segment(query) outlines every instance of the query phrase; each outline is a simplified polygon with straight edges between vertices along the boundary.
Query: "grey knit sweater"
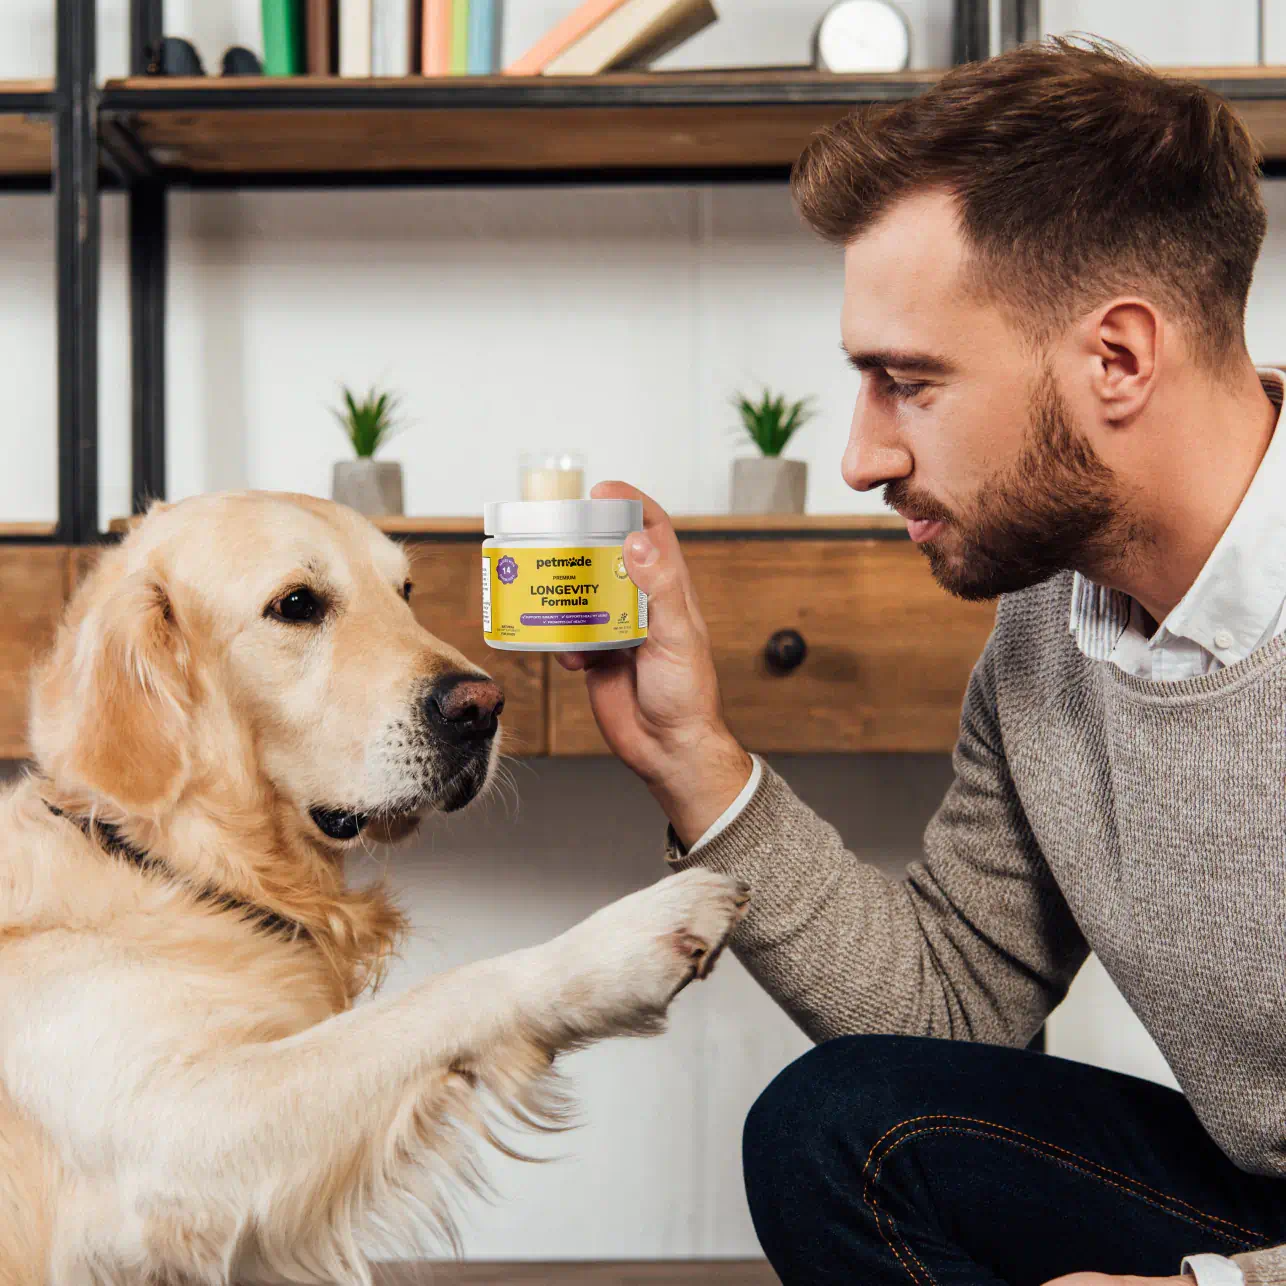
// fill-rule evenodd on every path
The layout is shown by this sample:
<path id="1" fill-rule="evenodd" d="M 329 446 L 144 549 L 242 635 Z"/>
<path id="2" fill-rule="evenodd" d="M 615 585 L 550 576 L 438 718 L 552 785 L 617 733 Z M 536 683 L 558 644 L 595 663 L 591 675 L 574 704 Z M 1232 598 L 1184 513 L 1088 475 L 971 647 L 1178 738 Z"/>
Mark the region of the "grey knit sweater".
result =
<path id="1" fill-rule="evenodd" d="M 1067 630 L 1071 576 L 1002 599 L 995 630 L 969 684 L 954 761 L 956 779 L 925 834 L 924 857 L 896 882 L 847 852 L 837 834 L 767 768 L 755 796 L 732 824 L 691 857 L 669 848 L 674 866 L 703 865 L 743 876 L 754 888 L 750 910 L 732 945 L 748 969 L 813 1039 L 853 1033 L 900 1033 L 1025 1045 L 1061 998 L 1092 947 L 1164 1054 L 1206 1130 L 1235 1164 L 1249 1172 L 1286 1178 L 1286 635 L 1215 675 L 1164 684 L 1141 680 L 1081 654 Z M 1286 1283 L 1286 1252 L 1270 1250 L 1237 1256 L 1249 1283 Z"/>

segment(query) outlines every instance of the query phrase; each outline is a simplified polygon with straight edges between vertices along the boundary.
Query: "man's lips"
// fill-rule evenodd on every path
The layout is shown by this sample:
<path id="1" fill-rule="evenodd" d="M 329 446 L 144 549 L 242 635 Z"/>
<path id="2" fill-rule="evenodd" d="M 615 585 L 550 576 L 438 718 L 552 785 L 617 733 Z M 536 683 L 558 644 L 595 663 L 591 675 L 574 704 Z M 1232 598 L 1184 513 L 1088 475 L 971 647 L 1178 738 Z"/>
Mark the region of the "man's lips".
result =
<path id="1" fill-rule="evenodd" d="M 936 537 L 945 529 L 946 523 L 941 520 L 921 518 L 899 511 L 902 517 L 907 521 L 908 534 L 914 543 L 923 543 Z"/>

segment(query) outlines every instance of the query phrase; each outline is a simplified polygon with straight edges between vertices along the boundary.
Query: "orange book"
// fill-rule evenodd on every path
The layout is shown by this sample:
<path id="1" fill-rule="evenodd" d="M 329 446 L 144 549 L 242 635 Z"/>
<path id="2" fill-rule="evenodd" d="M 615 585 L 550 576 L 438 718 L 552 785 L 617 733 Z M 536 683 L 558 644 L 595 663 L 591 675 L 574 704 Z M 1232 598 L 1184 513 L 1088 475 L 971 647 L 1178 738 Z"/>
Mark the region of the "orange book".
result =
<path id="1" fill-rule="evenodd" d="M 450 74 L 453 20 L 453 0 L 423 0 L 424 5 L 423 16 L 421 71 L 424 76 L 445 76 Z"/>
<path id="2" fill-rule="evenodd" d="M 605 18 L 625 4 L 629 0 L 586 0 L 580 6 L 543 36 L 524 54 L 504 69 L 506 75 L 540 75 L 549 63 L 581 39 Z"/>

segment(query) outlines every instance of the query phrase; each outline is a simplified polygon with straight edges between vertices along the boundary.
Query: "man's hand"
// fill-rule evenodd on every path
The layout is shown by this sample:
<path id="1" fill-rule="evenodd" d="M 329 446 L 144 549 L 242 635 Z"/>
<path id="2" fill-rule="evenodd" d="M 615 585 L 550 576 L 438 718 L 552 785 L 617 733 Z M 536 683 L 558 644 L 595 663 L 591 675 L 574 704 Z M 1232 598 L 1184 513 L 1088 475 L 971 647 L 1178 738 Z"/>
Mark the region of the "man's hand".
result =
<path id="1" fill-rule="evenodd" d="M 641 499 L 644 509 L 644 531 L 627 537 L 623 553 L 631 580 L 649 596 L 648 640 L 639 648 L 599 653 L 560 653 L 558 659 L 568 670 L 585 670 L 592 710 L 609 748 L 643 779 L 669 817 L 681 842 L 691 846 L 742 791 L 753 764 L 724 724 L 708 634 L 694 598 L 688 572 L 669 518 L 651 498 L 623 483 L 603 483 L 592 489 L 593 498 Z"/>
<path id="2" fill-rule="evenodd" d="M 1194 1286 L 1194 1280 L 1191 1276 L 1143 1277 L 1129 1275 L 1119 1276 L 1088 1272 L 1080 1272 L 1059 1277 L 1044 1286 Z"/>

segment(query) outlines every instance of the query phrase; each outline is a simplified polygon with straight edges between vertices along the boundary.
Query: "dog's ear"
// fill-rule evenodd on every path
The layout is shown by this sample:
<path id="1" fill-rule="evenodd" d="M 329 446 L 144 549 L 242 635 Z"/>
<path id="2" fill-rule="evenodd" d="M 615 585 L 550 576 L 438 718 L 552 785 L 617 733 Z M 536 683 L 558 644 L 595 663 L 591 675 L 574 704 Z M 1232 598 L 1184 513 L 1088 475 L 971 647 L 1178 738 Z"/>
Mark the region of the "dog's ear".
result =
<path id="1" fill-rule="evenodd" d="M 191 710 L 188 648 L 164 585 L 154 573 L 146 570 L 113 577 L 102 567 L 81 589 L 33 686 L 32 742 L 39 764 L 57 785 L 103 797 L 131 815 L 155 815 L 176 799 L 188 776 L 187 740 Z"/>

